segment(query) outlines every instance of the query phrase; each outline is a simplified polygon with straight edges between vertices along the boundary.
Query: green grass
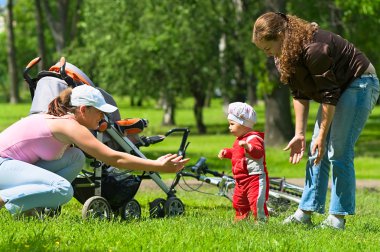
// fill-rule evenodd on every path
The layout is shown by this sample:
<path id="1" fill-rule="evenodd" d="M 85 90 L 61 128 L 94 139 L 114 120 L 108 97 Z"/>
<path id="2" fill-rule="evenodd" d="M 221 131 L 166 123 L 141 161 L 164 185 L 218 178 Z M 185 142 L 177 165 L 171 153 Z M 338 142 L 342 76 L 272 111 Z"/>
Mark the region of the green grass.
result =
<path id="1" fill-rule="evenodd" d="M 140 220 L 129 222 L 124 222 L 117 219 L 110 221 L 85 221 L 80 218 L 81 205 L 75 200 L 64 206 L 61 216 L 41 221 L 35 219 L 13 220 L 5 210 L 0 211 L 0 220 L 2 224 L 2 234 L 0 238 L 0 251 L 335 251 L 379 251 L 378 242 L 380 230 L 380 224 L 378 203 L 380 199 L 379 192 L 368 190 L 359 190 L 357 206 L 358 211 L 356 217 L 348 216 L 346 231 L 323 230 L 294 225 L 286 226 L 281 224 L 282 220 L 294 210 L 295 206 L 277 216 L 271 217 L 268 225 L 256 225 L 250 222 L 233 223 L 233 212 L 230 202 L 224 198 L 197 193 L 184 192 L 180 189 L 176 195 L 185 203 L 186 211 L 185 215 L 173 218 L 157 219 L 151 219 L 147 217 L 147 202 L 163 195 L 157 191 L 150 191 L 142 190 L 136 195 L 136 199 L 142 204 L 143 216 Z M 323 220 L 323 215 L 315 215 L 313 219 L 316 226 Z"/>
<path id="2" fill-rule="evenodd" d="M 297 226 L 281 226 L 282 220 L 295 209 L 295 204 L 287 210 L 271 217 L 268 224 L 259 226 L 249 222 L 233 223 L 234 212 L 229 201 L 222 197 L 194 192 L 187 192 L 178 187 L 177 197 L 185 204 L 186 214 L 177 218 L 149 219 L 148 203 L 158 197 L 165 198 L 166 196 L 161 189 L 145 189 L 144 185 L 139 190 L 135 198 L 139 201 L 142 207 L 142 218 L 136 221 L 126 222 L 116 219 L 109 221 L 84 221 L 81 217 L 82 206 L 75 198 L 63 207 L 61 216 L 41 221 L 34 219 L 14 220 L 5 209 L 0 209 L 0 221 L 2 225 L 0 239 L 0 251 L 335 251 L 379 251 L 380 215 L 378 204 L 380 197 L 379 191 L 371 189 L 357 189 L 357 215 L 348 217 L 346 231 L 322 230 Z M 221 110 L 221 103 L 216 99 L 210 108 L 205 109 L 204 116 L 209 131 L 209 135 L 197 135 L 191 108 L 192 104 L 188 101 L 182 103 L 176 114 L 177 126 L 191 128 L 191 133 L 189 139 L 190 143 L 187 154 L 193 164 L 201 156 L 207 157 L 210 168 L 230 172 L 230 163 L 225 160 L 219 160 L 216 156 L 220 148 L 231 145 L 234 138 L 228 134 L 226 120 Z M 379 179 L 380 131 L 379 127 L 380 115 L 380 107 L 377 107 L 372 115 L 357 144 L 355 164 L 358 178 Z M 148 135 L 164 133 L 172 127 L 161 127 L 162 110 L 154 108 L 155 103 L 147 103 L 141 108 L 130 108 L 127 99 L 118 99 L 122 117 L 141 117 L 149 119 L 150 123 L 144 134 Z M 288 153 L 281 150 L 281 147 L 267 147 L 267 164 L 271 176 L 303 177 L 306 158 L 300 164 L 293 166 L 288 163 Z M 0 115 L 0 131 L 21 117 L 28 114 L 29 104 L 12 105 L 0 104 L 2 111 Z M 152 158 L 168 152 L 176 152 L 180 141 L 179 136 L 170 136 L 165 141 L 142 149 L 143 153 Z M 258 129 L 263 130 L 264 107 L 260 104 L 256 108 L 259 120 Z M 212 194 L 217 194 L 216 188 L 204 186 L 200 189 Z M 315 215 L 313 220 L 316 225 L 323 221 L 324 215 Z M 163 174 L 164 182 L 169 183 L 175 176 L 171 174 Z M 312 119 L 317 107 L 312 107 Z M 309 120 L 309 132 L 313 122 Z"/>

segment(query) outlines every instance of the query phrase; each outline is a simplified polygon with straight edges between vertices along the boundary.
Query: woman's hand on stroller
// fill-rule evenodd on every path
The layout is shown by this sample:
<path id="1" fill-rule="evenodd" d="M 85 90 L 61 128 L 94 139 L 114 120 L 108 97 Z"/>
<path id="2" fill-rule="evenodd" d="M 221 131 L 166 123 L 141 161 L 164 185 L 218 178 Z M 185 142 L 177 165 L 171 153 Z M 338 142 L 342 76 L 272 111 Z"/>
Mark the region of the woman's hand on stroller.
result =
<path id="1" fill-rule="evenodd" d="M 176 154 L 167 154 L 163 156 L 162 156 L 157 159 L 157 161 L 159 161 L 162 167 L 161 171 L 164 172 L 177 172 L 184 168 L 184 165 L 190 160 L 189 158 L 183 159 L 182 160 L 183 157 Z"/>

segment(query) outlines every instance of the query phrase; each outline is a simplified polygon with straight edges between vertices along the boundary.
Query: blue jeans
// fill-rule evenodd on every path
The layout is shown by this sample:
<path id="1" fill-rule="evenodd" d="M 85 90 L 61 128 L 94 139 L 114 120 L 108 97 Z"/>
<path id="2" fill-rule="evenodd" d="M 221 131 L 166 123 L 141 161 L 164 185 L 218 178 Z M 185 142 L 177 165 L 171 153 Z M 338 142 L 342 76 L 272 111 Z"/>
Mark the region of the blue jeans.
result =
<path id="1" fill-rule="evenodd" d="M 332 183 L 329 213 L 336 215 L 346 215 L 355 213 L 355 199 L 356 183 L 354 165 L 354 146 L 371 112 L 375 105 L 379 95 L 379 79 L 374 75 L 370 76 L 364 75 L 353 81 L 350 85 L 343 93 L 336 107 L 335 114 L 326 139 L 326 151 L 320 164 L 314 165 L 316 154 L 312 156 L 309 150 L 309 158 L 306 167 L 306 175 L 303 195 L 299 207 L 302 210 L 324 213 L 330 169 L 332 170 Z M 317 116 L 310 149 L 319 133 L 319 129 L 321 117 L 321 108 L 320 106 Z"/>
<path id="2" fill-rule="evenodd" d="M 73 190 L 71 183 L 80 172 L 85 162 L 85 157 L 82 151 L 76 148 L 70 148 L 66 150 L 61 159 L 50 161 L 39 161 L 34 164 L 30 164 L 22 161 L 0 158 L 0 197 L 5 203 L 5 207 L 11 214 L 15 214 L 29 210 L 38 207 L 56 208 L 61 205 L 66 203 L 73 197 Z"/>

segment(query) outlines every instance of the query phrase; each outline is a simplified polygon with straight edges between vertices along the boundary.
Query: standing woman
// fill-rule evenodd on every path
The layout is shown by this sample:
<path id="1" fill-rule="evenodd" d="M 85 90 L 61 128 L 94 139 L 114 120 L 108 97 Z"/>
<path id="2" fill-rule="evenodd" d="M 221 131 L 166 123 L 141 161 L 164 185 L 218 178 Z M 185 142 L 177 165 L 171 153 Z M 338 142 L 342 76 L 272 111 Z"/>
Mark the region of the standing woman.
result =
<path id="1" fill-rule="evenodd" d="M 286 219 L 283 223 L 296 223 L 311 224 L 311 216 L 313 212 L 324 213 L 330 166 L 332 170 L 332 183 L 329 216 L 321 223 L 321 227 L 345 228 L 345 215 L 351 215 L 355 213 L 355 192 L 356 186 L 354 164 L 354 146 L 379 96 L 379 82 L 374 68 L 369 59 L 352 44 L 338 35 L 321 29 L 314 23 L 310 23 L 295 16 L 281 13 L 268 12 L 259 17 L 254 24 L 252 42 L 269 56 L 273 56 L 277 67 L 280 73 L 280 80 L 290 88 L 293 99 L 295 115 L 295 135 L 284 150 L 290 150 L 290 163 L 294 164 L 299 163 L 304 153 L 306 144 L 305 136 L 310 100 L 314 100 L 320 104 L 314 128 L 306 170 L 306 175 L 303 195 L 297 211 Z"/>
<path id="2" fill-rule="evenodd" d="M 115 111 L 116 107 L 106 103 L 100 91 L 88 85 L 81 85 L 73 89 L 69 88 L 65 90 L 49 104 L 48 114 L 34 114 L 20 120 L 0 133 L 0 208 L 4 206 L 13 216 L 35 208 L 45 207 L 54 209 L 67 202 L 73 197 L 73 190 L 71 183 L 79 173 L 85 163 L 85 157 L 82 150 L 91 156 L 108 164 L 122 169 L 167 172 L 178 172 L 188 160 L 174 154 L 168 154 L 155 160 L 143 159 L 126 153 L 113 150 L 98 140 L 89 130 L 96 130 L 102 118 L 104 113 L 111 113 Z"/>

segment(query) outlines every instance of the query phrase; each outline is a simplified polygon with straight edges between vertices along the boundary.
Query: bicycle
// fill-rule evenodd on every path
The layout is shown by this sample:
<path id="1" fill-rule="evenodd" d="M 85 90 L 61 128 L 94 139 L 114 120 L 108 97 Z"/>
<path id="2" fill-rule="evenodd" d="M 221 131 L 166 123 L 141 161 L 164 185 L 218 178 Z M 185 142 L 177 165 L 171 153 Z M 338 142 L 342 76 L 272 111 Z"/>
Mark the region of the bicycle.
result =
<path id="1" fill-rule="evenodd" d="M 217 196 L 224 197 L 232 201 L 233 193 L 235 185 L 235 181 L 233 177 L 224 173 L 209 169 L 205 157 L 201 157 L 196 163 L 195 165 L 185 167 L 182 171 L 178 172 L 170 188 L 172 191 L 178 184 L 184 191 L 198 191 L 196 192 L 211 194 L 198 189 L 204 184 L 199 185 L 197 188 L 192 187 L 185 179 L 187 177 L 195 178 L 197 180 L 217 187 L 218 191 Z M 289 208 L 293 204 L 299 204 L 302 194 L 303 188 L 288 182 L 284 178 L 276 177 L 269 177 L 269 194 L 268 207 L 271 213 L 281 212 Z M 184 184 L 187 188 L 185 188 L 178 183 L 182 177 Z M 213 176 L 208 176 L 209 174 Z"/>

